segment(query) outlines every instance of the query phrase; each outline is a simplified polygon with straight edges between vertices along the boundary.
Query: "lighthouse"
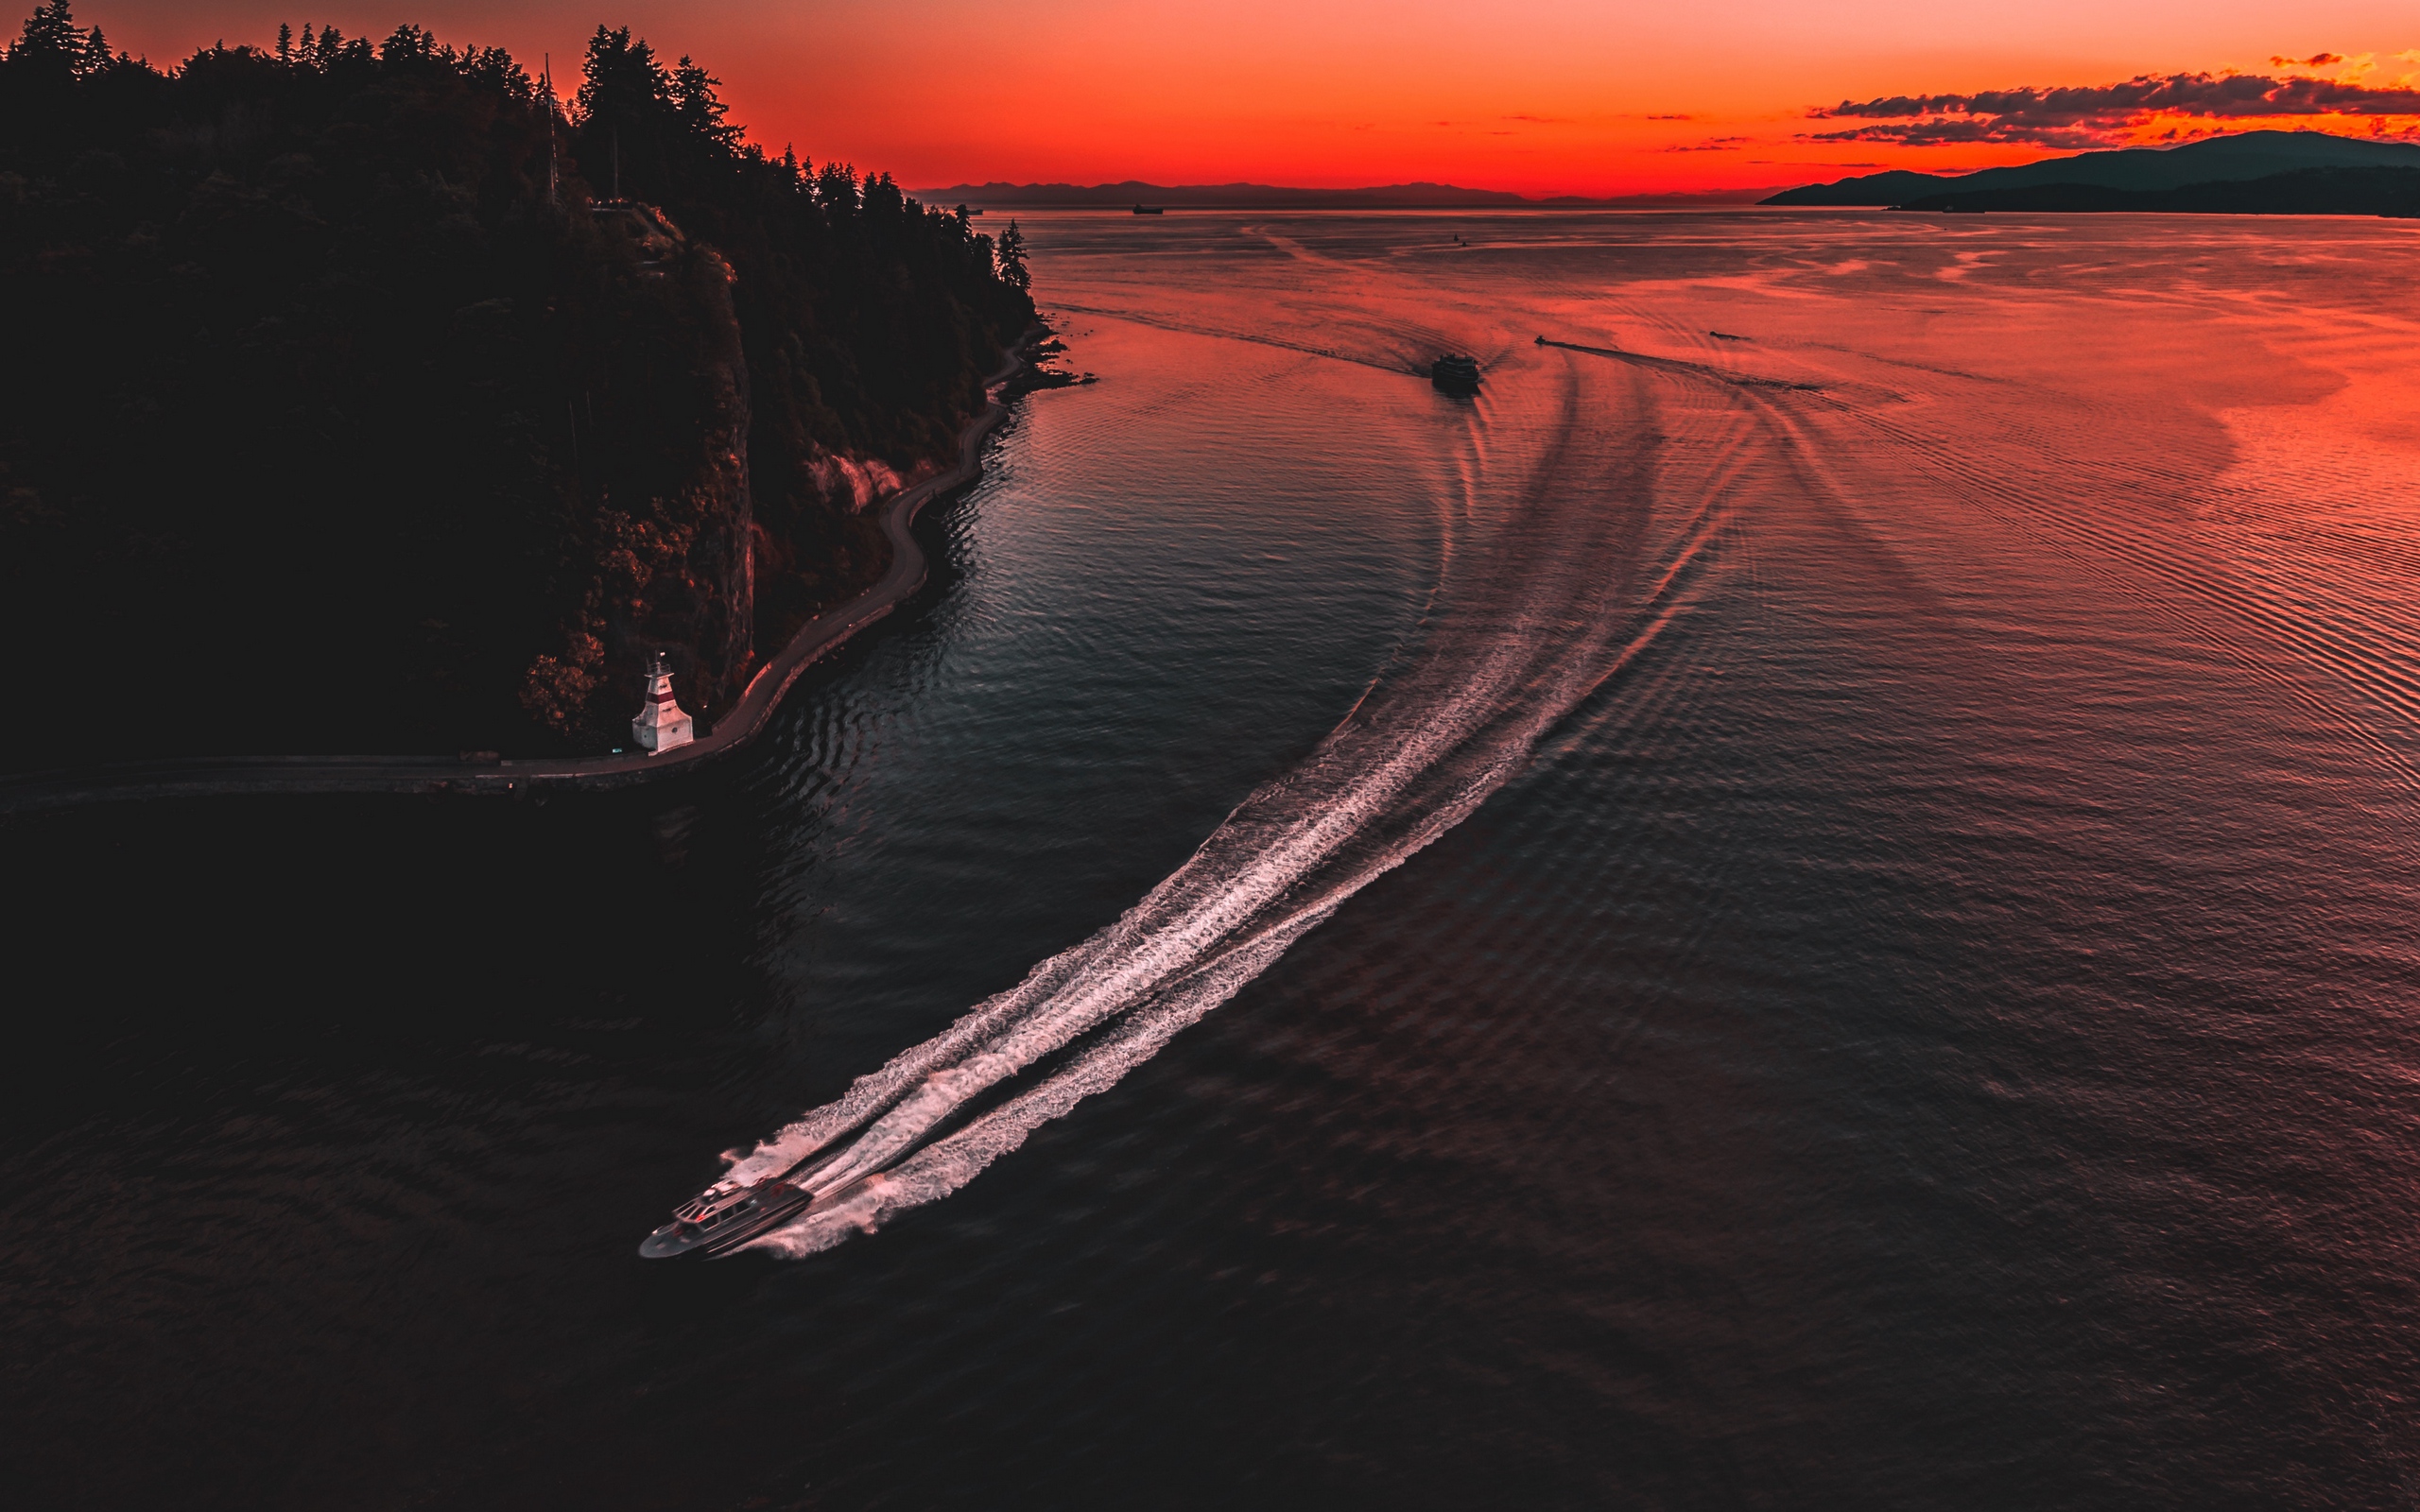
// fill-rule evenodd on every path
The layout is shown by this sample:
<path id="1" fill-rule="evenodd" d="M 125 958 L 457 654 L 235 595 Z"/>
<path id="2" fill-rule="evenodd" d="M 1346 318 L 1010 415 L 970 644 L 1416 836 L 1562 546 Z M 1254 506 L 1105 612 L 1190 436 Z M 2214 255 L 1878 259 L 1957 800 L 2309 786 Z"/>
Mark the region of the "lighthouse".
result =
<path id="1" fill-rule="evenodd" d="M 691 743 L 694 738 L 692 718 L 679 707 L 672 690 L 672 675 L 663 651 L 653 653 L 646 676 L 646 701 L 631 723 L 635 743 L 651 755 Z"/>

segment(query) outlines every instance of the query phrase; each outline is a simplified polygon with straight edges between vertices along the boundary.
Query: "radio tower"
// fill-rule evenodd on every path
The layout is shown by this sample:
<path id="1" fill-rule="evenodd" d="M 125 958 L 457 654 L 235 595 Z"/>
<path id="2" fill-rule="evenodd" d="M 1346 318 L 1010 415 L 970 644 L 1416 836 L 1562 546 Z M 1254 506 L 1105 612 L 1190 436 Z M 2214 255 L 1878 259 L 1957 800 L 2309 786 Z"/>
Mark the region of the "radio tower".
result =
<path id="1" fill-rule="evenodd" d="M 546 202 L 549 209 L 557 208 L 559 180 L 556 120 L 557 99 L 551 81 L 550 54 L 543 54 L 545 106 L 548 123 L 548 167 Z"/>

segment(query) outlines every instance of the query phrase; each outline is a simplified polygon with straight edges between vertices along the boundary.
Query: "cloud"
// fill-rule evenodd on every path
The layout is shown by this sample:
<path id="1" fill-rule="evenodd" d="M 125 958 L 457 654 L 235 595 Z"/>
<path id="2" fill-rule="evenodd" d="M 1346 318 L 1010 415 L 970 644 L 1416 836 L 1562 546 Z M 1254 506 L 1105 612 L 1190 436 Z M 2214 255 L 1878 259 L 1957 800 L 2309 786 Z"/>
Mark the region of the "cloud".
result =
<path id="1" fill-rule="evenodd" d="M 1802 135 L 1802 140 L 1890 142 L 1910 146 L 2015 143 L 2054 147 L 2093 147 L 2118 143 L 2163 114 L 2219 120 L 2334 115 L 2420 116 L 2420 90 L 2401 86 L 2377 87 L 2317 77 L 2198 73 L 2141 76 L 2120 83 L 2088 87 L 2026 88 L 1973 94 L 1892 96 L 1811 111 L 1816 119 L 1864 119 L 1889 123 Z"/>
<path id="2" fill-rule="evenodd" d="M 1738 145 L 1748 142 L 1752 139 L 1743 135 L 1709 139 L 1696 144 L 1668 146 L 1661 150 L 1670 152 L 1728 151 L 1737 150 Z"/>
<path id="3" fill-rule="evenodd" d="M 1568 124 L 1572 118 L 1559 117 L 1551 117 L 1530 114 L 1509 114 L 1498 117 L 1504 120 L 1538 124 Z"/>
<path id="4" fill-rule="evenodd" d="M 1664 120 L 1685 121 L 1692 119 L 1690 115 L 1683 113 L 1672 113 L 1670 114 L 1651 114 L 1642 117 L 1649 120 Z"/>
<path id="5" fill-rule="evenodd" d="M 1888 125 L 1825 132 L 1799 133 L 1799 141 L 1836 143 L 1848 142 L 1885 143 L 1915 146 L 1961 146 L 1980 143 L 2015 143 L 2061 148 L 2087 148 L 2106 146 L 2118 139 L 2115 133 L 2095 128 L 2053 128 L 1983 120 L 1924 120 L 1905 125 Z"/>
<path id="6" fill-rule="evenodd" d="M 2300 67 L 2320 67 L 2344 62 L 2344 56 L 2329 52 L 2322 52 L 2301 60 L 2284 56 L 2273 56 L 2269 60 L 2272 65 Z"/>

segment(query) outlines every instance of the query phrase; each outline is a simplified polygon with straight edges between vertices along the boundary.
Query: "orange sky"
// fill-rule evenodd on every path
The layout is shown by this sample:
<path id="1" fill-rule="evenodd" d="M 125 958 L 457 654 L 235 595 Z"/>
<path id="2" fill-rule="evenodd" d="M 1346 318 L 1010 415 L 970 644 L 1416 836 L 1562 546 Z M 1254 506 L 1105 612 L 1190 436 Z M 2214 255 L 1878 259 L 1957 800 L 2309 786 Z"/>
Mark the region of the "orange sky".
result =
<path id="1" fill-rule="evenodd" d="M 601 7 L 601 0 L 278 5 L 258 0 L 81 0 L 77 19 L 160 63 L 216 40 L 267 42 L 281 19 L 379 34 L 414 20 L 452 42 L 501 43 L 531 62 L 550 49 L 563 77 L 596 21 L 631 25 L 668 57 L 690 52 L 721 79 L 736 118 L 766 145 L 887 170 L 913 188 L 991 180 L 1356 185 L 1424 180 L 1533 193 L 1611 194 L 1794 184 L 1893 166 L 1948 172 L 2048 155 L 2047 138 L 1933 146 L 1803 140 L 1814 132 L 1874 128 L 1871 120 L 1810 120 L 1809 109 L 1888 96 L 2108 84 L 2144 74 L 2241 73 L 2351 80 L 2375 90 L 2420 73 L 2420 10 L 2407 3 L 2051 0 L 1994 8 L 1925 0 L 1784 5 L 1774 0 L 1701 0 L 1685 5 L 1592 0 L 648 0 Z M 2145 129 L 2113 116 L 2092 126 L 2102 138 L 2274 125 L 2400 132 L 2420 126 L 2420 115 L 2298 115 L 2283 119 L 2163 117 Z M 2272 58 L 2329 55 L 2343 61 L 2282 69 Z"/>

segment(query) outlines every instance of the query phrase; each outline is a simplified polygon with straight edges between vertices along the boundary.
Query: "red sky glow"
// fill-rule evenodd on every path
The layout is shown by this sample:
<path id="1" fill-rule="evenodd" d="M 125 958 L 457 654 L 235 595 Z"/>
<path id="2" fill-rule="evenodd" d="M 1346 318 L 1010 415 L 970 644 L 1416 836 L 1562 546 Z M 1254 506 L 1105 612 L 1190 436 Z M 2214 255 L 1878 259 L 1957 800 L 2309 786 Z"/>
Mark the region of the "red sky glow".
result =
<path id="1" fill-rule="evenodd" d="M 720 78 L 735 117 L 767 146 L 887 171 L 910 187 L 989 181 L 1263 182 L 1337 187 L 1426 180 L 1535 194 L 1616 195 L 1792 185 L 1894 166 L 1953 172 L 2098 146 L 2159 143 L 2266 126 L 2399 136 L 2420 132 L 2420 12 L 2375 0 L 2117 4 L 2051 0 L 2003 9 L 1875 0 L 1824 5 L 1731 0 L 1679 7 L 1591 0 L 1233 0 L 1216 7 L 1167 0 L 645 0 L 600 9 L 597 0 L 277 5 L 267 0 L 84 0 L 77 19 L 162 64 L 215 41 L 268 43 L 282 20 L 380 36 L 409 20 L 454 43 L 503 43 L 533 65 L 549 51 L 562 81 L 597 22 L 631 26 L 668 58 L 690 53 Z"/>

